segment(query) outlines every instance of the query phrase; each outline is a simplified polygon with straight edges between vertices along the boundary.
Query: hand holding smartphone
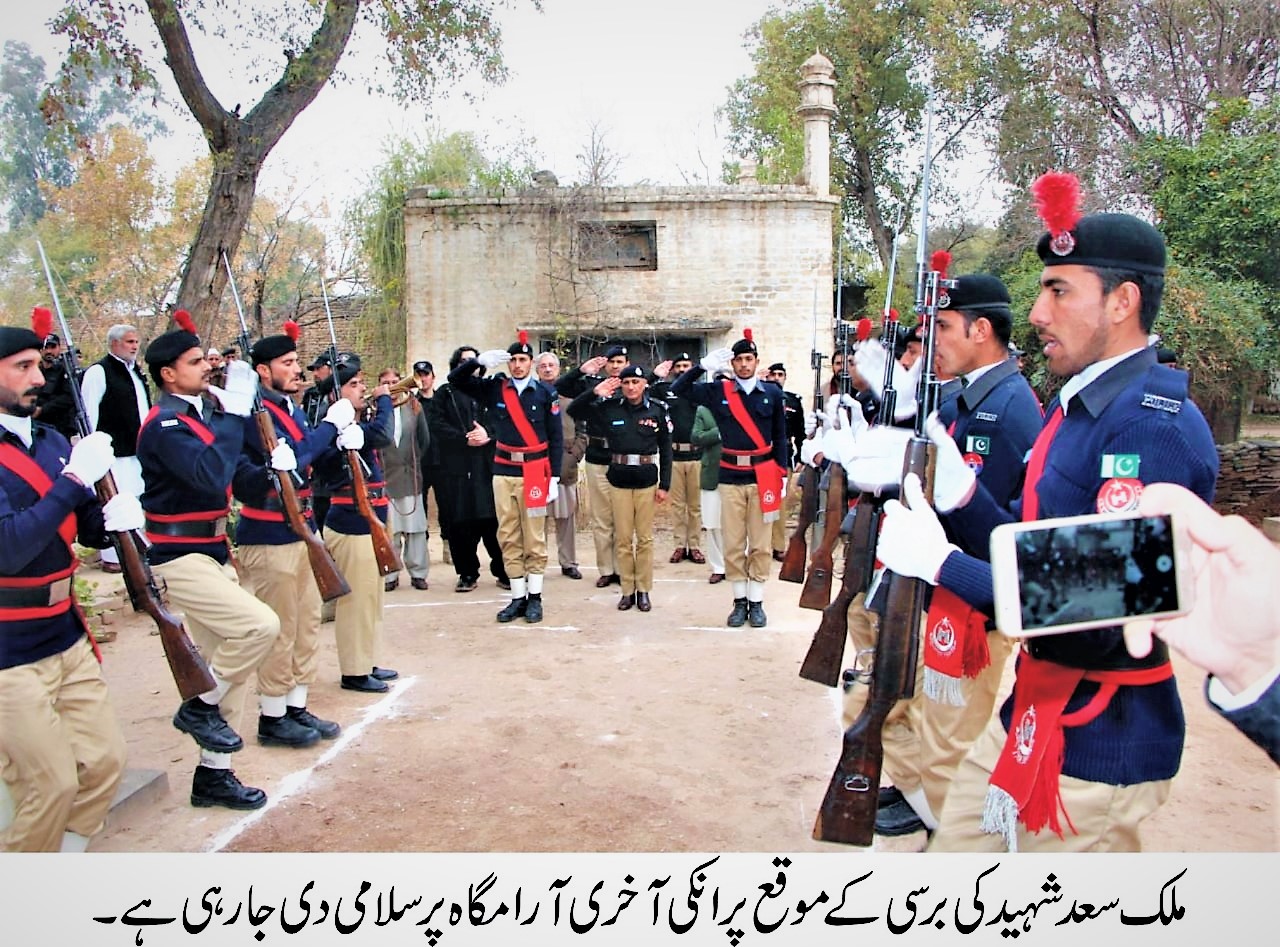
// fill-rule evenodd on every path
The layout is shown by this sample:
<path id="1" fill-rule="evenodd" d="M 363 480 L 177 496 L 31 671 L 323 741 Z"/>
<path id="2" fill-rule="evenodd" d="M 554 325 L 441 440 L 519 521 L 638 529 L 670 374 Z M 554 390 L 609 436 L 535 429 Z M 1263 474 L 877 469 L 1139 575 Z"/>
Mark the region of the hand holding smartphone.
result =
<path id="1" fill-rule="evenodd" d="M 1135 513 L 1085 515 L 1002 525 L 992 531 L 990 542 L 995 601 L 995 622 L 1002 633 L 1017 638 L 1116 626 L 1134 618 L 1159 619 L 1183 615 L 1192 607 L 1193 585 L 1187 540 L 1172 515 L 1145 516 Z"/>

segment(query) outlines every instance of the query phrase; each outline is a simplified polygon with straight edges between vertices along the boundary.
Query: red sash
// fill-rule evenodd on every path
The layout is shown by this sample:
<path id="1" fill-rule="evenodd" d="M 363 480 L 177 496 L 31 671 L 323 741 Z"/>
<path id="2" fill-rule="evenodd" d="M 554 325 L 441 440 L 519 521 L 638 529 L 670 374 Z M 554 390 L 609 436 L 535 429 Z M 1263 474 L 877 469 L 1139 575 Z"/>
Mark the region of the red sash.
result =
<path id="1" fill-rule="evenodd" d="M 1022 822 L 1030 832 L 1037 833 L 1046 825 L 1062 839 L 1059 811 L 1072 832 L 1076 831 L 1062 802 L 1059 785 L 1065 749 L 1065 728 L 1085 725 L 1100 716 L 1121 685 L 1148 685 L 1172 678 L 1173 668 L 1168 662 L 1149 669 L 1086 671 L 1035 658 L 1025 651 L 1020 654 L 1014 688 L 1013 712 L 1005 743 L 994 769 L 982 822 L 983 831 L 1004 834 L 1011 851 L 1016 850 L 1016 821 Z M 1088 704 L 1067 714 L 1063 711 L 1079 683 L 1084 680 L 1099 682 L 1101 686 Z"/>
<path id="2" fill-rule="evenodd" d="M 3 442 L 0 446 L 0 464 L 7 468 L 25 482 L 42 498 L 53 488 L 53 482 L 44 469 L 37 464 L 32 457 L 11 443 Z M 66 545 L 73 563 L 77 561 L 73 546 L 76 533 L 76 521 L 74 513 L 69 513 L 59 525 L 58 533 Z M 88 487 L 92 489 L 91 483 Z"/>
<path id="3" fill-rule="evenodd" d="M 521 464 L 525 507 L 529 516 L 546 516 L 550 480 L 552 473 L 549 456 L 535 460 L 525 461 Z M 546 445 L 539 440 L 525 412 L 514 383 L 508 381 L 503 384 L 502 395 L 510 417 L 523 442 L 522 449 L 529 452 L 546 450 Z"/>
<path id="4" fill-rule="evenodd" d="M 961 678 L 974 678 L 991 663 L 986 627 L 986 616 L 950 591 L 938 585 L 933 591 L 926 619 L 924 689 L 926 696 L 937 702 L 957 706 L 965 706 L 965 701 L 960 686 Z"/>
<path id="5" fill-rule="evenodd" d="M 290 414 L 280 407 L 268 400 L 263 399 L 263 405 L 284 428 L 295 443 L 301 443 L 304 439 L 304 433 Z"/>
<path id="6" fill-rule="evenodd" d="M 773 459 L 751 465 L 756 480 L 758 495 L 765 522 L 772 522 L 778 518 L 782 504 L 782 489 L 785 475 L 780 465 Z M 725 378 L 723 385 L 726 402 L 735 420 L 752 441 L 758 453 L 771 450 L 771 446 L 767 444 L 749 413 L 737 385 Z"/>
<path id="7" fill-rule="evenodd" d="M 1022 520 L 1026 522 L 1038 519 L 1039 502 L 1036 488 L 1046 463 L 1048 450 L 1064 416 L 1060 403 L 1054 410 L 1033 445 L 1027 464 L 1023 493 Z"/>

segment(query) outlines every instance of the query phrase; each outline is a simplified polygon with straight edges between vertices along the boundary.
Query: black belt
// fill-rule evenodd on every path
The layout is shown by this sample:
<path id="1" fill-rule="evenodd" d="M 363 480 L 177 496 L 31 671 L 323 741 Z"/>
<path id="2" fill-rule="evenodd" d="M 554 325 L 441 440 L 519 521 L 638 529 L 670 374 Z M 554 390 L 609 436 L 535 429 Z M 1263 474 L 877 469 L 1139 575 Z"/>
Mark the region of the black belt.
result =
<path id="1" fill-rule="evenodd" d="M 611 463 L 615 465 L 630 466 L 657 465 L 659 454 L 621 454 L 615 453 L 611 455 Z"/>
<path id="2" fill-rule="evenodd" d="M 535 451 L 511 451 L 503 449 L 495 449 L 495 459 L 511 463 L 520 463 L 529 462 L 542 459 L 548 457 L 548 452 L 546 448 Z"/>
<path id="3" fill-rule="evenodd" d="M 742 454 L 730 454 L 725 450 L 719 466 L 726 468 L 748 468 L 765 463 L 774 459 L 773 452 L 758 455 Z"/>
<path id="4" fill-rule="evenodd" d="M 149 518 L 145 519 L 145 532 L 165 536 L 189 538 L 206 538 L 213 539 L 226 536 L 227 516 L 223 515 L 214 520 L 189 520 L 161 522 Z"/>
<path id="5" fill-rule="evenodd" d="M 272 495 L 267 498 L 261 506 L 255 508 L 261 511 L 275 513 L 285 513 L 282 497 L 281 499 L 278 495 Z M 303 497 L 298 497 L 298 508 L 301 513 L 305 515 L 311 512 L 313 508 L 312 500 L 311 496 Z"/>
<path id="6" fill-rule="evenodd" d="M 70 597 L 72 579 L 69 576 L 47 585 L 26 587 L 0 588 L 0 608 L 43 608 L 63 602 Z"/>
<path id="7" fill-rule="evenodd" d="M 354 496 L 352 488 L 348 486 L 334 491 L 331 495 L 331 499 L 349 502 L 354 502 Z M 366 487 L 366 494 L 369 500 L 379 500 L 386 497 L 385 485 L 382 486 L 372 487 Z"/>

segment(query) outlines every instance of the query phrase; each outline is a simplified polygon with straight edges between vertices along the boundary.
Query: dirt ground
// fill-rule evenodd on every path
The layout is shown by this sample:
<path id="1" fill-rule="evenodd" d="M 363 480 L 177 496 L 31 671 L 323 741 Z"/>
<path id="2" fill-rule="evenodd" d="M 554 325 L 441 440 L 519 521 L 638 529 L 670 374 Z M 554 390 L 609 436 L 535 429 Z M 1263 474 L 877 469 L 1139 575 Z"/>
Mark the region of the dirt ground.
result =
<path id="1" fill-rule="evenodd" d="M 169 721 L 178 699 L 147 617 L 117 610 L 109 626 L 118 638 L 102 647 L 114 701 L 129 742 L 129 766 L 167 772 L 169 793 L 116 818 L 91 846 L 97 851 L 830 851 L 835 847 L 811 840 L 813 821 L 839 750 L 839 707 L 836 692 L 797 677 L 819 614 L 796 606 L 800 586 L 773 581 L 767 589 L 768 628 L 730 630 L 723 623 L 732 601 L 727 584 L 707 585 L 705 565 L 669 564 L 670 534 L 659 532 L 653 612 L 617 612 L 617 588 L 595 589 L 590 536 L 579 531 L 578 548 L 585 578 L 574 582 L 551 568 L 545 590 L 546 620 L 540 625 L 494 623 L 506 596 L 487 577 L 474 593 L 458 594 L 434 533 L 429 591 L 402 588 L 388 595 L 382 664 L 402 672 L 387 696 L 340 691 L 331 623 L 323 626 L 321 676 L 310 697 L 310 709 L 345 726 L 341 739 L 302 750 L 264 749 L 253 740 L 257 706 L 251 706 L 242 729 L 247 748 L 235 757 L 237 775 L 272 798 L 255 814 L 189 807 L 188 792 L 197 750 Z M 1266 756 L 1205 707 L 1199 672 L 1182 666 L 1179 676 L 1188 717 L 1187 751 L 1169 803 L 1148 822 L 1144 840 L 1151 851 L 1274 851 L 1280 848 L 1276 769 Z M 877 843 L 884 851 L 914 851 L 924 845 L 924 834 Z M 108 592 L 116 579 L 89 567 L 83 572 Z"/>

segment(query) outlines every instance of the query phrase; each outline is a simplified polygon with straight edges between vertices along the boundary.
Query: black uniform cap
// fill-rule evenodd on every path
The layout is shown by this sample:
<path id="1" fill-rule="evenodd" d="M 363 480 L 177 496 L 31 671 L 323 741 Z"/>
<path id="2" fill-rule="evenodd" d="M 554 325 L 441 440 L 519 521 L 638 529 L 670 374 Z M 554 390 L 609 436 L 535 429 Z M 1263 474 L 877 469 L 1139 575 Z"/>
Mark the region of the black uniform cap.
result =
<path id="1" fill-rule="evenodd" d="M 738 341 L 731 347 L 731 351 L 734 356 L 745 354 L 758 354 L 758 350 L 753 338 L 752 330 L 749 328 L 743 329 L 743 338 Z"/>
<path id="2" fill-rule="evenodd" d="M 690 352 L 680 352 L 671 358 L 672 362 L 687 361 L 691 362 L 695 361 Z"/>
<path id="3" fill-rule="evenodd" d="M 361 371 L 361 359 L 357 354 L 350 352 L 339 352 L 337 356 L 334 370 L 330 377 L 318 383 L 317 388 L 318 393 L 322 395 L 329 393 L 333 388 L 335 378 L 339 387 L 346 384 Z"/>
<path id="4" fill-rule="evenodd" d="M 307 366 L 307 370 L 312 371 L 320 367 L 330 367 L 330 357 L 328 352 L 325 352 L 316 357 L 316 358 L 312 363 Z"/>
<path id="5" fill-rule="evenodd" d="M 988 274 L 969 274 L 957 278 L 955 287 L 947 289 L 939 298 L 939 310 L 959 311 L 987 318 L 999 331 L 1002 323 L 1006 333 L 1012 326 L 1012 317 L 1009 294 L 1006 286 L 999 278 Z"/>
<path id="6" fill-rule="evenodd" d="M 604 357 L 608 359 L 619 357 L 624 357 L 628 355 L 628 351 L 625 345 L 615 344 L 610 346 L 605 350 Z"/>
<path id="7" fill-rule="evenodd" d="M 631 378 L 640 378 L 642 379 L 646 377 L 644 372 L 639 364 L 630 363 L 621 370 L 618 377 L 622 379 Z"/>
<path id="8" fill-rule="evenodd" d="M 434 374 L 433 366 L 431 362 L 426 360 L 419 360 L 413 364 L 413 372 L 416 374 Z"/>
<path id="9" fill-rule="evenodd" d="M 1166 251 L 1164 238 L 1152 225 L 1132 215 L 1115 213 L 1100 213 L 1083 216 L 1067 234 L 1071 239 L 1054 241 L 1048 231 L 1042 234 L 1035 249 L 1045 266 L 1073 264 L 1102 268 L 1110 268 L 1162 275 L 1165 271 Z M 1064 243 L 1071 245 L 1069 251 L 1061 252 Z"/>
<path id="10" fill-rule="evenodd" d="M 28 327 L 0 326 L 0 358 L 6 358 L 19 352 L 31 349 L 40 350 L 42 345 L 40 337 Z"/>
<path id="11" fill-rule="evenodd" d="M 782 362 L 778 362 L 769 366 L 767 370 L 770 372 L 780 372 L 785 374 L 786 370 Z"/>

